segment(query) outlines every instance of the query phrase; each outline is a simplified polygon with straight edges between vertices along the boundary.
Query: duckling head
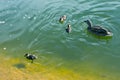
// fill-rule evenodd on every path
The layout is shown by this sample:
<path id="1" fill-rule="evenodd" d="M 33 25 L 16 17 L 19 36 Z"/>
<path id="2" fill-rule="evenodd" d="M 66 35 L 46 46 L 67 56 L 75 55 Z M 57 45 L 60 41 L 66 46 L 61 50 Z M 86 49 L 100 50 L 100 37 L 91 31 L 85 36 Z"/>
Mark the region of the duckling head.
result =
<path id="1" fill-rule="evenodd" d="M 23 56 L 26 57 L 30 55 L 27 53 Z"/>
<path id="2" fill-rule="evenodd" d="M 63 15 L 62 17 L 65 21 L 66 19 L 66 15 Z"/>
<path id="3" fill-rule="evenodd" d="M 70 28 L 71 28 L 71 25 L 69 23 L 67 27 Z"/>

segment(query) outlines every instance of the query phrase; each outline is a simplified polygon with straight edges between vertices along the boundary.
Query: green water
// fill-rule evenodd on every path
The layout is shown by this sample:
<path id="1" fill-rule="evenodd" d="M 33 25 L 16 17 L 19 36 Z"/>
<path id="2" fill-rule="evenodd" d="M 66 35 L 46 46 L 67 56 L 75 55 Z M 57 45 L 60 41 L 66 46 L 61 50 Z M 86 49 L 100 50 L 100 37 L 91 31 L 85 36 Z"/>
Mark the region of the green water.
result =
<path id="1" fill-rule="evenodd" d="M 120 1 L 118 0 L 63 0 L 0 0 L 0 55 L 4 54 L 8 56 L 15 57 L 17 57 L 21 59 L 24 59 L 23 55 L 28 52 L 35 54 L 39 57 L 36 61 L 37 63 L 41 63 L 48 66 L 53 64 L 55 66 L 63 67 L 74 70 L 78 73 L 82 71 L 84 75 L 90 72 L 94 74 L 104 74 L 109 76 L 112 75 L 117 78 L 120 79 L 120 68 L 120 51 L 120 35 L 119 37 L 120 31 L 120 17 L 120 9 L 119 11 L 120 5 Z M 87 26 L 83 21 L 87 19 L 91 19 L 93 23 L 94 24 L 101 25 L 106 28 L 110 29 L 113 33 L 113 37 L 112 38 L 107 40 L 105 39 L 100 39 L 88 34 L 87 34 L 86 30 Z M 72 28 L 72 32 L 69 34 L 65 32 L 65 29 L 68 23 L 71 24 Z M 63 15 L 67 15 L 67 19 L 63 24 L 59 23 L 59 18 Z"/>

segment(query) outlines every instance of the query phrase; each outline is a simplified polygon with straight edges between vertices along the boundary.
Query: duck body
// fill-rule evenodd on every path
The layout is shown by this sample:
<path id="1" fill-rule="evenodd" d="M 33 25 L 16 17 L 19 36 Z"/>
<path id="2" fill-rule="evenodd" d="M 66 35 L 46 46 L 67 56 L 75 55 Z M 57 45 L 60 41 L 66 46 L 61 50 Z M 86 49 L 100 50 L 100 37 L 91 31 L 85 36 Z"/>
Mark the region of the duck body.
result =
<path id="1" fill-rule="evenodd" d="M 66 29 L 66 32 L 69 33 L 71 32 L 71 25 L 69 23 Z"/>
<path id="2" fill-rule="evenodd" d="M 26 57 L 29 61 L 30 59 L 32 64 L 33 62 L 33 60 L 37 59 L 37 56 L 30 54 L 27 53 L 23 56 Z"/>
<path id="3" fill-rule="evenodd" d="M 103 28 L 100 26 L 92 26 L 91 22 L 89 20 L 87 20 L 83 22 L 86 22 L 88 25 L 87 30 L 92 33 L 98 36 L 112 36 L 113 34 L 111 31 L 105 28 Z"/>

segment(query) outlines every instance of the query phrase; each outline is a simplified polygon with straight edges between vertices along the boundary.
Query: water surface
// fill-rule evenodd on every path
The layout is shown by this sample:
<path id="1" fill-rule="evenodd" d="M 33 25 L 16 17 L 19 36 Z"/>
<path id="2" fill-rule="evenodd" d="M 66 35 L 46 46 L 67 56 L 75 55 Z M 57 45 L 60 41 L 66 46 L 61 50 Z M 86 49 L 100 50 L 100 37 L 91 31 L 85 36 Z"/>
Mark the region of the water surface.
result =
<path id="1" fill-rule="evenodd" d="M 119 34 L 120 34 L 119 22 L 120 10 L 119 12 L 120 5 L 120 1 L 116 0 L 82 0 L 70 0 L 68 1 L 62 0 L 20 0 L 0 0 L 0 52 L 1 56 L 3 54 L 13 57 L 23 59 L 23 55 L 28 52 L 35 54 L 39 57 L 36 61 L 38 63 L 42 63 L 43 65 L 50 66 L 50 65 L 55 66 L 62 67 L 75 71 L 76 73 L 87 74 L 101 75 L 103 74 L 113 78 L 114 79 L 120 79 L 120 68 L 119 70 L 120 65 L 119 60 L 120 62 L 120 41 L 119 43 L 120 38 Z M 89 19 L 94 23 L 92 24 L 100 25 L 106 28 L 111 30 L 113 32 L 113 36 L 112 38 L 107 40 L 105 39 L 100 39 L 88 34 L 86 30 L 87 26 L 83 21 L 87 19 Z M 71 24 L 72 28 L 72 32 L 69 34 L 65 32 L 65 27 L 66 29 L 67 24 Z M 63 15 L 67 15 L 67 19 L 63 24 L 59 23 L 59 18 Z"/>

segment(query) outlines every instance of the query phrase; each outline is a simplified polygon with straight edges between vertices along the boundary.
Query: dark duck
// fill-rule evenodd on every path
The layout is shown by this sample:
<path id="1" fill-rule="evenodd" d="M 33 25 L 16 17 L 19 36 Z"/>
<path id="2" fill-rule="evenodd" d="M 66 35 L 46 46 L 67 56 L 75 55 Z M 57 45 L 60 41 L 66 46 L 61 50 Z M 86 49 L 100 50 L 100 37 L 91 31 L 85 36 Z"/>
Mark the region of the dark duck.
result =
<path id="1" fill-rule="evenodd" d="M 69 33 L 71 32 L 71 25 L 69 23 L 66 29 L 66 32 Z"/>
<path id="2" fill-rule="evenodd" d="M 111 31 L 105 28 L 103 28 L 100 26 L 93 26 L 90 20 L 87 20 L 83 22 L 86 22 L 88 26 L 87 29 L 88 31 L 98 36 L 112 36 L 113 35 Z"/>
<path id="3" fill-rule="evenodd" d="M 23 56 L 26 57 L 29 61 L 30 59 L 32 64 L 34 60 L 37 59 L 37 56 L 36 56 L 32 54 L 27 53 Z"/>

